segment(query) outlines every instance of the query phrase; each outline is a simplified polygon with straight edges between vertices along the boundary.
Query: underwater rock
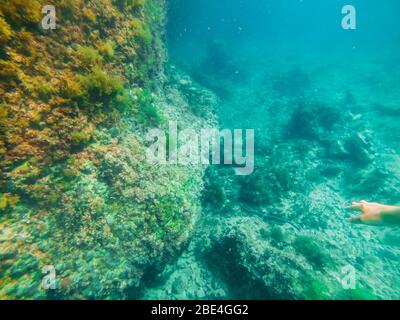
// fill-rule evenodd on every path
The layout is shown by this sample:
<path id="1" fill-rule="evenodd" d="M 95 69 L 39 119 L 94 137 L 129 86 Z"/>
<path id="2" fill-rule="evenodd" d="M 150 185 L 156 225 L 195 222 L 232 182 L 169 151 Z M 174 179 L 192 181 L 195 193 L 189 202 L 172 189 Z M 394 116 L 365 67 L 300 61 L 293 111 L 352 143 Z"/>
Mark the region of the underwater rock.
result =
<path id="1" fill-rule="evenodd" d="M 285 96 L 295 96 L 301 94 L 311 86 L 311 81 L 307 73 L 302 70 L 302 69 L 298 67 L 294 67 L 285 73 L 277 75 L 272 78 L 272 87 L 274 91 L 280 95 Z"/>
<path id="2" fill-rule="evenodd" d="M 115 299 L 138 298 L 149 276 L 162 272 L 165 265 L 175 260 L 190 239 L 199 211 L 204 167 L 150 166 L 145 159 L 146 144 L 144 134 L 148 128 L 162 126 L 164 119 L 178 120 L 181 126 L 197 129 L 216 125 L 212 110 L 215 97 L 193 84 L 189 87 L 182 74 L 170 73 L 172 81 L 167 81 L 164 70 L 166 56 L 162 42 L 166 9 L 164 0 L 120 1 L 85 5 L 85 11 L 80 10 L 83 1 L 60 3 L 60 17 L 74 22 L 61 25 L 56 32 L 43 37 L 35 28 L 13 30 L 11 35 L 1 34 L 1 42 L 14 47 L 8 49 L 19 53 L 1 61 L 0 93 L 7 92 L 0 106 L 0 230 L 0 253 L 8 252 L 1 263 L 0 284 L 0 299 L 46 299 Z M 54 265 L 58 276 L 59 290 L 53 292 L 40 289 L 41 269 L 45 265 Z M 11 9 L 0 4 L 1 27 L 6 27 L 1 12 Z M 41 54 L 37 63 L 32 63 L 37 55 L 33 50 L 40 50 Z M 102 31 L 87 33 L 94 25 Z M 187 102 L 196 97 L 195 107 Z M 53 78 L 51 84 L 43 80 Z M 190 112 L 190 107 L 201 112 Z"/>
<path id="3" fill-rule="evenodd" d="M 169 78 L 168 80 L 171 85 L 176 87 L 181 95 L 185 98 L 185 103 L 189 108 L 190 112 L 197 116 L 206 118 L 208 117 L 212 117 L 212 115 L 207 115 L 210 111 L 214 113 L 215 111 L 209 108 L 216 105 L 215 96 L 208 90 L 202 87 L 191 78 L 187 75 L 180 72 L 174 67 L 170 67 L 167 71 Z"/>
<path id="4" fill-rule="evenodd" d="M 293 245 L 294 249 L 301 254 L 304 255 L 309 262 L 318 268 L 322 268 L 326 266 L 330 261 L 330 257 L 312 238 L 304 236 L 299 236 L 294 240 Z"/>
<path id="5" fill-rule="evenodd" d="M 365 228 L 349 224 L 345 206 L 360 199 L 391 203 L 398 202 L 400 175 L 398 140 L 399 90 L 391 97 L 390 91 L 397 86 L 399 73 L 380 70 L 380 58 L 363 60 L 360 47 L 347 59 L 342 59 L 333 52 L 319 56 L 299 49 L 296 41 L 288 41 L 288 47 L 265 45 L 266 33 L 262 32 L 260 48 L 256 36 L 248 43 L 244 35 L 255 34 L 234 10 L 234 20 L 224 14 L 224 19 L 214 24 L 206 3 L 196 0 L 207 18 L 197 26 L 193 10 L 182 20 L 171 13 L 170 21 L 184 24 L 178 41 L 171 41 L 171 56 L 190 76 L 171 66 L 164 69 L 167 55 L 164 46 L 166 0 L 64 0 L 57 4 L 57 31 L 40 31 L 40 0 L 6 0 L 0 5 L 0 299 L 334 299 L 398 298 L 400 274 L 398 236 L 383 229 Z M 211 127 L 256 128 L 256 167 L 252 176 L 238 177 L 229 165 L 211 167 L 150 165 L 145 158 L 146 142 L 143 135 L 151 128 L 166 129 L 168 120 L 180 122 L 178 126 L 198 130 Z M 58 291 L 41 291 L 42 266 L 55 265 Z M 357 289 L 344 291 L 341 281 L 343 266 L 357 269 Z M 170 6 L 187 9 L 191 1 L 171 1 Z M 293 42 L 295 51 L 285 53 Z M 204 22 L 212 26 L 204 33 Z"/>
<path id="6" fill-rule="evenodd" d="M 357 133 L 346 141 L 346 148 L 349 154 L 351 159 L 357 164 L 363 166 L 367 165 L 373 161 L 375 156 L 375 153 L 373 149 L 373 145 L 368 139 L 366 135 L 361 133 Z"/>
<path id="7" fill-rule="evenodd" d="M 237 201 L 254 206 L 260 206 L 273 205 L 279 203 L 289 191 L 295 192 L 305 186 L 301 182 L 304 173 L 301 168 L 303 164 L 295 159 L 299 153 L 291 146 L 283 143 L 276 146 L 267 154 L 263 156 L 259 155 L 256 159 L 256 168 L 253 174 L 247 177 L 237 177 L 237 183 L 239 187 Z"/>
<path id="8" fill-rule="evenodd" d="M 288 136 L 293 138 L 311 140 L 316 140 L 323 141 L 330 132 L 341 119 L 341 116 L 339 112 L 336 108 L 311 100 L 310 101 L 302 99 L 298 101 L 296 108 L 293 113 L 289 122 L 287 130 Z"/>
<path id="9" fill-rule="evenodd" d="M 166 266 L 164 270 L 156 279 L 155 283 L 150 283 L 141 298 L 144 299 L 166 299 L 170 300 L 181 299 L 220 299 L 226 297 L 225 286 L 214 278 L 210 270 L 206 269 L 203 262 L 198 261 L 197 254 L 191 244 L 189 249 L 179 257 L 174 264 Z"/>
<path id="10" fill-rule="evenodd" d="M 264 230 L 275 230 L 259 218 L 232 218 L 227 221 L 225 226 L 216 229 L 210 237 L 203 254 L 203 258 L 216 277 L 220 279 L 227 285 L 229 298 L 235 299 L 239 297 L 247 299 L 298 299 L 304 297 L 304 288 L 297 285 L 313 269 L 302 257 L 297 255 L 287 246 L 275 246 L 276 239 L 260 241 L 261 234 L 266 234 Z"/>
<path id="11" fill-rule="evenodd" d="M 347 148 L 346 147 L 346 142 L 341 139 L 335 139 L 337 140 L 332 140 L 328 142 L 327 149 L 327 154 L 329 158 L 336 159 L 342 159 L 344 160 L 349 158 L 349 153 Z"/>

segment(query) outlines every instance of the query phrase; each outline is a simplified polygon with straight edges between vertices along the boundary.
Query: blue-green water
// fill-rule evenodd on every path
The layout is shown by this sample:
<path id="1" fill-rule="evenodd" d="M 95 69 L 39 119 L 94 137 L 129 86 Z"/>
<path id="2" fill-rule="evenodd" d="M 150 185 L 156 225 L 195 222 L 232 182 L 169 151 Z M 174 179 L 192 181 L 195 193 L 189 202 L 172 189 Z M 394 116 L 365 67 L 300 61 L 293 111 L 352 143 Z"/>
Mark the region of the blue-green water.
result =
<path id="1" fill-rule="evenodd" d="M 400 299 L 400 208 L 400 80 L 400 4 L 398 0 L 164 0 L 79 0 L 59 1 L 31 0 L 0 0 L 0 299 Z M 204 129 L 226 129 L 224 139 L 213 145 L 228 147 L 220 155 L 225 165 L 205 163 L 216 156 L 198 144 Z M 246 142 L 237 139 L 236 130 L 246 130 Z M 241 149 L 246 149 L 246 176 L 243 169 Z M 345 210 L 354 201 L 356 211 Z M 229 150 L 229 136 L 234 133 L 234 139 Z M 364 224 L 350 223 L 351 216 Z M 250 138 L 254 132 L 254 151 Z M 195 161 L 183 162 L 192 155 Z"/>
<path id="2" fill-rule="evenodd" d="M 191 244 L 175 264 L 171 265 L 145 294 L 145 298 L 176 298 L 335 299 L 391 299 L 400 297 L 400 230 L 395 227 L 375 227 L 349 224 L 348 219 L 352 214 L 343 209 L 353 201 L 366 200 L 392 204 L 400 203 L 400 42 L 399 1 L 364 0 L 360 1 L 278 0 L 193 0 L 189 1 L 173 1 L 170 5 L 167 36 L 170 63 L 191 76 L 196 82 L 210 90 L 219 97 L 216 112 L 221 128 L 255 128 L 255 171 L 251 176 L 239 177 L 228 167 L 210 167 L 204 179 L 205 187 L 202 198 L 203 211 Z M 356 10 L 356 30 L 342 29 L 342 7 L 352 4 Z"/>

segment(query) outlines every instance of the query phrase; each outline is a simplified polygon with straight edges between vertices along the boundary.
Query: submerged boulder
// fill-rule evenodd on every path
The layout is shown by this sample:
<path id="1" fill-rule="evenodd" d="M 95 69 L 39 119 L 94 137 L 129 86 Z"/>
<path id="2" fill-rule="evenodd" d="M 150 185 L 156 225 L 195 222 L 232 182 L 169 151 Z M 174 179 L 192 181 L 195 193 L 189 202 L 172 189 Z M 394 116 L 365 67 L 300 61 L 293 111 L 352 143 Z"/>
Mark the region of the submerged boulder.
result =
<path id="1" fill-rule="evenodd" d="M 299 139 L 314 140 L 320 141 L 324 140 L 341 120 L 342 118 L 339 111 L 336 107 L 326 105 L 317 101 L 300 99 L 297 103 L 287 127 L 287 133 L 288 137 Z"/>
<path id="2" fill-rule="evenodd" d="M 2 97 L 0 108 L 0 253 L 0 299 L 122 299 L 139 297 L 146 279 L 162 270 L 166 264 L 175 260 L 190 238 L 199 212 L 203 167 L 149 165 L 147 161 L 145 135 L 149 129 L 158 128 L 162 129 L 168 119 L 178 121 L 181 126 L 195 129 L 215 125 L 212 113 L 212 99 L 198 99 L 196 103 L 202 112 L 191 112 L 185 96 L 200 96 L 196 88 L 181 92 L 183 78 L 175 74 L 167 82 L 164 67 L 166 55 L 162 43 L 166 9 L 164 0 L 126 1 L 99 1 L 95 3 L 78 0 L 62 2 L 59 6 L 59 18 L 70 23 L 57 25 L 57 31 L 44 35 L 31 24 L 26 25 L 6 13 L 15 6 L 17 12 L 24 12 L 20 1 L 8 1 L 11 5 L 0 4 L 0 16 L 17 27 L 9 36 L 13 39 L 6 44 L 6 49 L 19 54 L 2 57 L 1 63 L 13 75 L 13 79 L 0 77 L 0 93 Z M 41 289 L 42 270 L 46 265 L 56 270 L 56 290 Z"/>

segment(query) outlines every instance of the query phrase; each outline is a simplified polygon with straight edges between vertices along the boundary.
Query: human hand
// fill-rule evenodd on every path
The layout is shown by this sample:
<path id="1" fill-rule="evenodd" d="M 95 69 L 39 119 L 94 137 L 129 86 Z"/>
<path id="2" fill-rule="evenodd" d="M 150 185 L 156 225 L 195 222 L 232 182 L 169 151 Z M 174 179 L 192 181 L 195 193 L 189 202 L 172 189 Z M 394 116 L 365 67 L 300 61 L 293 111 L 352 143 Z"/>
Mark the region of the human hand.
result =
<path id="1" fill-rule="evenodd" d="M 353 202 L 351 206 L 350 206 L 345 209 L 352 211 L 360 211 L 361 215 L 350 218 L 350 222 L 355 223 L 370 225 L 382 225 L 386 224 L 385 218 L 385 214 L 392 212 L 397 208 L 395 207 L 389 206 L 378 203 L 374 203 L 368 202 L 363 200 L 359 202 Z"/>

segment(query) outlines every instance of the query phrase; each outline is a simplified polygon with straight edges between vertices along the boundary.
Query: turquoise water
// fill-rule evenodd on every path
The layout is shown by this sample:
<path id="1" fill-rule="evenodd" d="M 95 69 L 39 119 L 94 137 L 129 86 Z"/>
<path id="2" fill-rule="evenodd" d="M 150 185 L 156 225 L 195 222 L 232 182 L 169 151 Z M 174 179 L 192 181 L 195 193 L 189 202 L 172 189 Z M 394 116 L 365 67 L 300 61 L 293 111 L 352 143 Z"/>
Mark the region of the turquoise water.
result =
<path id="1" fill-rule="evenodd" d="M 169 266 L 145 292 L 144 298 L 205 299 L 215 298 L 266 299 L 392 299 L 400 297 L 400 230 L 394 227 L 374 227 L 349 224 L 348 219 L 352 214 L 343 209 L 353 201 L 365 200 L 393 204 L 400 203 L 400 68 L 400 37 L 399 2 L 374 0 L 352 1 L 286 0 L 282 1 L 232 0 L 177 1 L 170 3 L 167 34 L 170 64 L 188 74 L 200 85 L 213 92 L 219 100 L 215 110 L 221 128 L 255 129 L 255 172 L 249 176 L 236 176 L 230 166 L 212 166 L 207 170 L 202 198 L 202 210 L 193 239 L 176 263 Z M 342 6 L 352 4 L 356 10 L 356 30 L 342 29 Z"/>
<path id="2" fill-rule="evenodd" d="M 98 0 L 48 1 L 42 0 L 0 0 L 0 299 L 357 299 L 400 299 L 400 224 L 373 226 L 351 223 L 349 219 L 362 213 L 345 210 L 354 201 L 367 209 L 382 208 L 377 204 L 365 204 L 362 200 L 396 206 L 400 204 L 400 2 L 396 0 Z M 204 130 L 212 128 L 228 134 L 213 146 L 228 146 L 230 134 L 246 132 L 246 143 L 235 136 L 230 148 L 220 154 L 224 164 L 204 164 L 215 156 L 198 144 Z M 400 207 L 384 207 L 386 216 L 400 216 Z M 361 222 L 370 222 L 374 215 L 364 215 Z"/>

